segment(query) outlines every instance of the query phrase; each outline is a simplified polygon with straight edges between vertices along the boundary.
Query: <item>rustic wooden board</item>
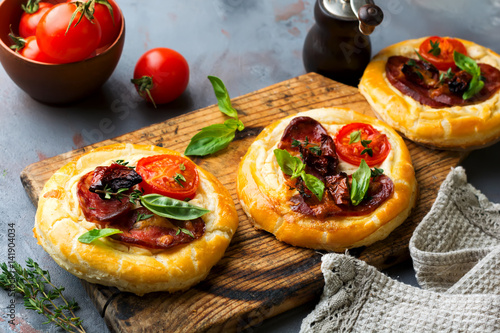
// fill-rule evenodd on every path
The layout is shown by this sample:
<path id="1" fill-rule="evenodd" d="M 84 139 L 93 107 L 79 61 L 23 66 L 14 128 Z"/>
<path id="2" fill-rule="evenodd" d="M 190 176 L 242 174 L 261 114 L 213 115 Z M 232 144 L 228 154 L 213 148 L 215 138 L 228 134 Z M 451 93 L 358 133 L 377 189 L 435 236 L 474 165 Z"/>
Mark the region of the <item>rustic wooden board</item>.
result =
<path id="1" fill-rule="evenodd" d="M 252 228 L 237 199 L 235 184 L 237 165 L 256 135 L 267 125 L 273 121 L 288 115 L 314 108 L 330 106 L 348 107 L 363 113 L 373 115 L 370 106 L 355 88 L 343 85 L 314 73 L 299 76 L 232 100 L 233 106 L 238 110 L 246 128 L 227 149 L 210 157 L 194 159 L 198 164 L 215 174 L 229 190 L 238 210 L 240 225 L 223 259 L 214 267 L 206 280 L 184 293 L 155 293 L 140 297 L 111 288 L 82 282 L 85 288 L 111 329 L 120 332 L 159 331 L 216 332 L 239 331 L 280 313 L 316 298 L 322 290 L 323 280 L 320 268 L 321 254 L 312 250 L 292 247 L 275 240 L 274 236 Z M 414 229 L 431 207 L 440 185 L 452 166 L 456 166 L 466 155 L 465 153 L 433 150 L 406 141 L 411 153 L 420 189 L 420 196 L 417 206 L 410 217 L 386 239 L 366 248 L 355 249 L 350 252 L 378 268 L 385 268 L 408 258 L 408 243 Z M 73 158 L 95 147 L 120 142 L 161 145 L 183 152 L 191 137 L 202 128 L 210 124 L 224 122 L 224 117 L 214 105 L 146 128 L 32 164 L 22 172 L 21 177 L 25 189 L 35 204 L 43 185 L 56 170 Z"/>

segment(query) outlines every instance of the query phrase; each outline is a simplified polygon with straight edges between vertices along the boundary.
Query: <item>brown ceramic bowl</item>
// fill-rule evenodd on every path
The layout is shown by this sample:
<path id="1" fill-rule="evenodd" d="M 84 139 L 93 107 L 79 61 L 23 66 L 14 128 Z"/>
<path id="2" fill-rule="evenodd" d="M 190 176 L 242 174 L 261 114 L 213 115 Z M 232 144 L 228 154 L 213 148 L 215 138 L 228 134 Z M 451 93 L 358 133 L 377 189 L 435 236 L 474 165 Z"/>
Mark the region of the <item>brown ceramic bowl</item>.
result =
<path id="1" fill-rule="evenodd" d="M 63 104 L 72 102 L 88 96 L 102 85 L 112 74 L 121 56 L 125 37 L 125 23 L 122 19 L 122 26 L 119 35 L 113 44 L 101 53 L 94 57 L 79 62 L 64 64 L 48 64 L 30 60 L 21 56 L 8 47 L 12 44 L 8 36 L 11 24 L 14 32 L 17 36 L 17 29 L 22 12 L 21 4 L 25 4 L 26 0 L 3 0 L 0 4 L 0 61 L 10 78 L 23 90 L 33 98 L 44 103 L 57 104 Z M 56 3 L 64 1 L 46 1 Z"/>

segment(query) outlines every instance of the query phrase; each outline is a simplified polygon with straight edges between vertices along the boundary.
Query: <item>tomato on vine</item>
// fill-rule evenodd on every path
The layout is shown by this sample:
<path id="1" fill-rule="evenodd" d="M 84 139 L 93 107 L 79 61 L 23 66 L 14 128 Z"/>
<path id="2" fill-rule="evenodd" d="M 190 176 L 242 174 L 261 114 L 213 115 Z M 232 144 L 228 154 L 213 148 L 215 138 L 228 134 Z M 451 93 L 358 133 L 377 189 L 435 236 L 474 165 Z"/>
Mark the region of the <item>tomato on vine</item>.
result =
<path id="1" fill-rule="evenodd" d="M 174 50 L 166 48 L 155 48 L 144 53 L 139 59 L 136 65 L 132 81 L 135 85 L 141 97 L 150 102 L 156 107 L 156 104 L 162 104 L 170 102 L 176 99 L 183 93 L 187 86 L 189 81 L 189 67 L 187 62 L 183 56 Z"/>
<path id="2" fill-rule="evenodd" d="M 467 51 L 463 43 L 457 39 L 445 37 L 432 36 L 422 42 L 419 47 L 419 54 L 426 60 L 434 65 L 438 69 L 442 71 L 446 71 L 450 68 L 455 68 L 455 64 L 453 56 L 455 50 L 456 51 L 467 56 Z"/>
<path id="3" fill-rule="evenodd" d="M 24 38 L 35 35 L 37 26 L 42 16 L 54 5 L 46 2 L 40 2 L 40 0 L 29 0 L 26 4 L 21 5 L 23 12 L 20 21 L 18 31 L 19 29 L 19 35 Z"/>
<path id="4" fill-rule="evenodd" d="M 101 39 L 101 29 L 99 23 L 93 16 L 89 7 L 90 3 L 61 3 L 50 8 L 39 22 L 36 32 L 37 41 L 41 51 L 53 58 L 60 63 L 69 63 L 84 60 L 94 52 L 99 44 Z"/>
<path id="5" fill-rule="evenodd" d="M 98 48 L 104 47 L 110 45 L 115 41 L 119 34 L 123 20 L 118 6 L 114 0 L 95 0 L 94 12 L 93 13 L 94 18 L 98 21 L 101 28 L 102 35 Z M 67 2 L 72 2 L 75 0 L 67 0 Z M 92 0 L 85 0 L 82 2 L 88 2 Z"/>
<path id="6" fill-rule="evenodd" d="M 14 43 L 10 48 L 14 50 L 24 57 L 31 60 L 47 63 L 56 63 L 56 61 L 47 55 L 40 51 L 36 40 L 36 36 L 30 36 L 26 38 L 18 37 L 14 36 L 12 33 L 8 35 Z"/>

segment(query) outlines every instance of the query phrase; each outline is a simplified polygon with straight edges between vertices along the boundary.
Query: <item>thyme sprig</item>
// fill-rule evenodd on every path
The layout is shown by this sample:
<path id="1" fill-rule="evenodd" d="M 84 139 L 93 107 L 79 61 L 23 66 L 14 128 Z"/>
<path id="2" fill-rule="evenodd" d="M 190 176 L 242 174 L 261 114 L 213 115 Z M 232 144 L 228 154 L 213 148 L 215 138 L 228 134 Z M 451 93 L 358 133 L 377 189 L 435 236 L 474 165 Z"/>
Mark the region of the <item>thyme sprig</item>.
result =
<path id="1" fill-rule="evenodd" d="M 75 300 L 67 301 L 63 295 L 64 287 L 57 287 L 52 284 L 49 272 L 40 268 L 40 266 L 29 257 L 25 263 L 28 268 L 24 268 L 16 262 L 10 263 L 10 270 L 6 263 L 0 264 L 1 271 L 0 278 L 0 285 L 3 289 L 15 292 L 23 296 L 26 309 L 33 310 L 45 316 L 47 320 L 44 324 L 52 323 L 61 328 L 69 332 L 86 332 L 82 325 L 82 320 L 73 313 L 80 308 Z"/>

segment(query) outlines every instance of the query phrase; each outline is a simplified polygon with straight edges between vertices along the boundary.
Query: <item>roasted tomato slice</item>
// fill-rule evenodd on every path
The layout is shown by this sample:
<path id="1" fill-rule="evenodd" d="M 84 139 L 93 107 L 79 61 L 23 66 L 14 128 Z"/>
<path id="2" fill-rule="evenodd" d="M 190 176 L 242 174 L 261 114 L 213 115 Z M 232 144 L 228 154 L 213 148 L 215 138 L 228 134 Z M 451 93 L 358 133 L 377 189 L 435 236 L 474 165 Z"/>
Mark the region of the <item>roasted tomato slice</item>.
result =
<path id="1" fill-rule="evenodd" d="M 337 153 L 341 159 L 351 164 L 359 166 L 362 160 L 363 158 L 370 167 L 382 163 L 390 152 L 391 146 L 386 135 L 381 133 L 370 125 L 363 123 L 352 123 L 342 127 L 335 137 L 335 144 L 337 151 Z M 351 133 L 355 132 L 359 131 L 360 136 L 356 142 L 351 142 Z"/>
<path id="2" fill-rule="evenodd" d="M 166 155 L 156 155 L 140 159 L 137 164 L 136 168 L 136 172 L 142 176 L 143 180 L 138 186 L 143 188 L 146 194 L 155 193 L 179 200 L 192 199 L 196 193 L 199 181 L 198 173 L 195 164 L 189 160 L 181 156 L 164 154 Z"/>
<path id="3" fill-rule="evenodd" d="M 419 48 L 419 53 L 423 58 L 431 63 L 437 68 L 442 71 L 446 71 L 450 68 L 455 68 L 455 64 L 453 56 L 454 50 L 467 56 L 467 51 L 463 43 L 456 39 L 444 37 L 432 36 L 423 41 Z"/>

